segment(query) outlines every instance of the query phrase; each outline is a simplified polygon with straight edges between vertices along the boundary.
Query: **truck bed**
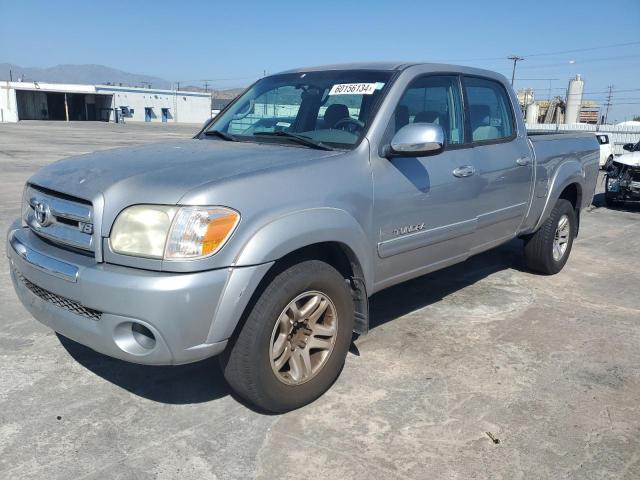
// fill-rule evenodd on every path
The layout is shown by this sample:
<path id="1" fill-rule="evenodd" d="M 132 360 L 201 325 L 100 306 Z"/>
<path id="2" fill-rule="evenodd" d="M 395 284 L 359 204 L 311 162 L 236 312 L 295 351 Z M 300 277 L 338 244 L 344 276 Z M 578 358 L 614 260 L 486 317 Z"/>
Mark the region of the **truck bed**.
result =
<path id="1" fill-rule="evenodd" d="M 536 230 L 541 222 L 548 216 L 550 207 L 549 200 L 557 197 L 569 180 L 568 175 L 580 175 L 575 180 L 581 185 L 585 186 L 589 190 L 577 192 L 577 202 L 580 209 L 586 208 L 591 203 L 594 192 L 599 169 L 599 145 L 595 136 L 592 132 L 559 132 L 537 131 L 527 131 L 527 136 L 535 164 L 531 204 L 528 214 L 523 224 L 522 233 L 528 233 Z"/>

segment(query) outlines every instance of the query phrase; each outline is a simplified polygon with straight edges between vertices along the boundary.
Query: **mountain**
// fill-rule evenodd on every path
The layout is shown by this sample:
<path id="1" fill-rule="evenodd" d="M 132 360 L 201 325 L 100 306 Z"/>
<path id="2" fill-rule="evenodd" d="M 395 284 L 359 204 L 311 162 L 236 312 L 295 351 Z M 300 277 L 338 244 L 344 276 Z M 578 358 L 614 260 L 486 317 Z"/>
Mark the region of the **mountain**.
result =
<path id="1" fill-rule="evenodd" d="M 172 85 L 170 81 L 157 77 L 141 74 L 136 74 L 100 65 L 91 64 L 83 65 L 59 65 L 46 68 L 24 67 L 7 63 L 0 63 L 0 80 L 9 80 L 11 71 L 14 82 L 21 78 L 25 81 L 37 81 L 55 83 L 82 84 L 106 84 L 164 89 L 171 89 Z M 231 100 L 244 91 L 244 88 L 235 88 L 219 90 L 208 88 L 215 98 Z M 181 85 L 180 90 L 186 91 L 205 92 L 204 88 L 197 86 Z"/>
<path id="2" fill-rule="evenodd" d="M 7 63 L 0 63 L 0 79 L 9 80 L 9 73 L 11 69 L 14 82 L 21 77 L 26 81 L 36 81 L 56 83 L 87 84 L 104 84 L 109 83 L 117 85 L 121 83 L 128 86 L 146 86 L 150 83 L 152 88 L 171 89 L 171 82 L 160 78 L 142 74 L 131 73 L 101 65 L 90 64 L 82 65 L 58 65 L 46 68 L 24 67 Z"/>

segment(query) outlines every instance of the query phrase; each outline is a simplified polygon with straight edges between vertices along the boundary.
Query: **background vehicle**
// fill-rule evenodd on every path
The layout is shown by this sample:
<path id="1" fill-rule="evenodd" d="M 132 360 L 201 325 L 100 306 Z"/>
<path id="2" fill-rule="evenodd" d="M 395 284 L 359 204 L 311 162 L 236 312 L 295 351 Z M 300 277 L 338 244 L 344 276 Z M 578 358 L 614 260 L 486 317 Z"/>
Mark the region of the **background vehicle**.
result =
<path id="1" fill-rule="evenodd" d="M 600 146 L 600 150 L 599 165 L 603 169 L 608 160 L 613 160 L 614 156 L 612 143 L 611 143 L 609 134 L 603 133 L 596 133 L 596 137 Z"/>
<path id="2" fill-rule="evenodd" d="M 34 174 L 25 188 L 22 222 L 10 231 L 7 243 L 14 286 L 21 301 L 34 317 L 58 332 L 107 355 L 145 364 L 181 364 L 219 354 L 225 377 L 238 394 L 267 411 L 286 411 L 311 402 L 329 388 L 340 372 L 354 331 L 363 335 L 368 329 L 368 297 L 386 287 L 446 267 L 517 237 L 523 238 L 526 263 L 531 269 L 549 275 L 564 267 L 578 231 L 580 211 L 591 203 L 598 171 L 599 146 L 592 133 L 527 135 L 515 94 L 504 77 L 489 71 L 448 65 L 376 63 L 293 70 L 259 80 L 191 140 L 101 152 L 57 162 Z"/>
<path id="3" fill-rule="evenodd" d="M 636 144 L 631 143 L 623 145 L 623 149 L 627 152 L 617 158 L 608 160 L 605 168 L 606 172 L 605 181 L 605 201 L 608 206 L 613 206 L 625 201 L 640 201 L 640 141 Z"/>

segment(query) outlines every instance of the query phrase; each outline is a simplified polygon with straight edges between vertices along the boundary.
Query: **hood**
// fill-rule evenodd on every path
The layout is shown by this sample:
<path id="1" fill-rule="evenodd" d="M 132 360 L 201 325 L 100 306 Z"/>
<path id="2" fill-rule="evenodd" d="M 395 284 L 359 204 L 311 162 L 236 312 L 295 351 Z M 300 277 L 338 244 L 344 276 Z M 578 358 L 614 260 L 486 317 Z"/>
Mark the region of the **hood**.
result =
<path id="1" fill-rule="evenodd" d="M 30 178 L 29 182 L 49 189 L 91 201 L 102 195 L 107 203 L 114 201 L 119 204 L 151 203 L 176 204 L 190 190 L 207 183 L 213 183 L 233 177 L 335 155 L 342 152 L 316 150 L 305 148 L 276 145 L 222 141 L 211 139 L 195 139 L 168 143 L 162 143 L 108 150 L 61 160 L 43 168 Z"/>
<path id="2" fill-rule="evenodd" d="M 634 167 L 640 167 L 640 151 L 626 153 L 614 159 L 615 162 Z"/>

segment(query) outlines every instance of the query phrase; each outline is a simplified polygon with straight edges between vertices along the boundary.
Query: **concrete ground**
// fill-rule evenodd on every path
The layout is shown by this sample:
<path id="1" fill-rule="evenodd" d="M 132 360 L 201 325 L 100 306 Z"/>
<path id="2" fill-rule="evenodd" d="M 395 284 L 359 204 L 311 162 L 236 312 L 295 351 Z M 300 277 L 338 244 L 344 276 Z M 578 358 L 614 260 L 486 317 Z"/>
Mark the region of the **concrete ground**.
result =
<path id="1" fill-rule="evenodd" d="M 19 303 L 11 287 L 5 255 L 0 260 L 0 478 L 23 479 L 147 479 L 346 478 L 361 479 L 638 479 L 640 474 L 640 209 L 617 210 L 595 207 L 584 213 L 580 235 L 565 270 L 552 278 L 535 275 L 524 270 L 518 240 L 461 264 L 377 294 L 370 303 L 374 326 L 369 335 L 355 341 L 359 355 L 349 355 L 343 373 L 331 390 L 314 404 L 282 416 L 258 414 L 231 396 L 214 359 L 183 367 L 143 367 L 111 359 L 58 336 L 35 321 Z M 23 183 L 37 168 L 63 156 L 119 146 L 192 135 L 197 126 L 23 123 L 0 125 L 0 225 L 4 231 L 12 219 L 18 217 Z"/>

